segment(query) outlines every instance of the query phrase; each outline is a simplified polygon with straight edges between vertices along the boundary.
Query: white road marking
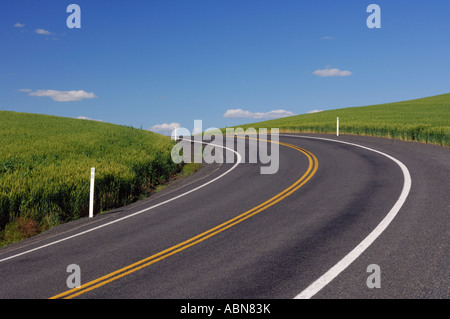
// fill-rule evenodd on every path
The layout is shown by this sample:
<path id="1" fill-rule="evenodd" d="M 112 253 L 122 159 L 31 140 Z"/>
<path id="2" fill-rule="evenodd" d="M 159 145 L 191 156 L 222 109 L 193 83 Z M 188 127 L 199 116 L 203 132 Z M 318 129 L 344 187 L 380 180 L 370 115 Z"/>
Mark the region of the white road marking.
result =
<path id="1" fill-rule="evenodd" d="M 237 156 L 237 162 L 228 170 L 219 176 L 193 189 L 172 198 L 147 208 L 134 213 L 104 224 L 70 236 L 49 243 L 5 258 L 0 259 L 0 263 L 35 251 L 69 240 L 73 238 L 78 237 L 110 225 L 111 225 L 143 213 L 160 206 L 168 203 L 185 196 L 202 188 L 214 182 L 223 177 L 232 171 L 241 163 L 242 159 L 241 155 L 236 151 L 221 145 L 213 144 L 222 148 L 234 152 Z M 204 142 L 196 141 L 192 140 L 192 142 L 205 144 L 209 144 Z"/>
<path id="2" fill-rule="evenodd" d="M 400 210 L 409 194 L 411 187 L 411 177 L 407 168 L 402 162 L 391 156 L 380 151 L 362 145 L 331 139 L 305 136 L 280 134 L 280 136 L 315 139 L 323 140 L 351 145 L 372 151 L 380 154 L 392 160 L 401 168 L 404 178 L 404 183 L 402 191 L 396 203 L 385 217 L 373 231 L 358 245 L 349 253 L 335 265 L 319 278 L 295 297 L 294 299 L 307 299 L 311 298 L 327 285 L 343 271 L 353 262 L 376 240 L 392 221 Z M 137 212 L 121 218 L 79 233 L 23 252 L 0 260 L 2 262 L 27 254 L 88 233 L 110 225 L 140 214 L 170 202 L 187 195 L 212 183 L 221 178 L 233 170 L 240 164 L 242 159 L 241 155 L 234 150 L 220 145 L 224 149 L 234 152 L 237 156 L 238 160 L 232 168 L 212 180 L 193 189 L 170 199 Z M 192 141 L 198 143 L 202 142 Z"/>
<path id="3" fill-rule="evenodd" d="M 411 188 L 411 177 L 408 169 L 402 162 L 391 156 L 380 151 L 361 145 L 337 140 L 324 138 L 294 135 L 283 135 L 281 136 L 315 139 L 330 141 L 355 146 L 383 155 L 396 163 L 400 167 L 404 177 L 404 183 L 402 191 L 397 201 L 386 216 L 368 236 L 349 253 L 319 278 L 295 297 L 293 299 L 310 299 L 333 280 L 363 253 L 383 232 L 397 215 L 407 198 Z"/>

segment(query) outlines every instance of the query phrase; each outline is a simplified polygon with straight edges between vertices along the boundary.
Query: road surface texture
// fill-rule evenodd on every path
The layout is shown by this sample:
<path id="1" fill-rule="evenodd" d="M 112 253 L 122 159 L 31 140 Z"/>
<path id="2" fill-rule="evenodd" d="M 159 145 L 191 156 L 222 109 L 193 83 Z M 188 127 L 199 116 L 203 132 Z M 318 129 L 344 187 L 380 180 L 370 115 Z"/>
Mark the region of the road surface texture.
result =
<path id="1" fill-rule="evenodd" d="M 437 146 L 372 137 L 293 134 L 279 136 L 279 169 L 276 174 L 260 175 L 261 163 L 248 163 L 248 149 L 240 164 L 229 163 L 205 165 L 200 171 L 147 199 L 108 213 L 63 225 L 28 240 L 0 249 L 0 298 L 112 298 L 207 299 L 211 298 L 254 299 L 294 299 L 339 262 L 369 236 L 385 218 L 398 201 L 405 186 L 405 175 L 399 165 L 387 156 L 361 147 L 311 137 L 327 138 L 361 145 L 387 154 L 405 165 L 411 177 L 410 189 L 398 212 L 383 231 L 352 262 L 309 298 L 449 298 L 450 149 Z M 379 265 L 381 289 L 367 287 L 368 265 Z M 69 265 L 79 265 L 82 287 L 68 289 Z"/>

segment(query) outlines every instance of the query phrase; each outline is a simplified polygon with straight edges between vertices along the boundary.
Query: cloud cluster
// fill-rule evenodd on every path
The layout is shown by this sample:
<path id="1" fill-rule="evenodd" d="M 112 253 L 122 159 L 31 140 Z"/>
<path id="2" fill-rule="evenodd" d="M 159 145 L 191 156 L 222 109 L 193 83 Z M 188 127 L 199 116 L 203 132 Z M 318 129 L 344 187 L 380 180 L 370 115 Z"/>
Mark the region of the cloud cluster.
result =
<path id="1" fill-rule="evenodd" d="M 313 74 L 318 76 L 321 77 L 344 77 L 349 76 L 353 73 L 347 70 L 341 70 L 336 68 L 328 69 L 330 68 L 326 68 L 324 69 L 320 69 L 313 72 Z"/>
<path id="2" fill-rule="evenodd" d="M 76 118 L 76 119 L 87 120 L 95 121 L 99 122 L 103 122 L 103 120 L 99 119 L 94 119 L 84 116 L 79 116 L 77 117 Z"/>
<path id="3" fill-rule="evenodd" d="M 324 110 L 314 109 L 309 111 L 305 114 L 309 114 L 321 112 Z"/>
<path id="4" fill-rule="evenodd" d="M 246 110 L 240 109 L 228 109 L 223 116 L 225 118 L 239 118 L 262 119 L 273 119 L 291 116 L 295 115 L 295 114 L 289 111 L 283 110 L 282 109 L 278 110 L 274 110 L 267 112 L 251 112 Z"/>
<path id="5" fill-rule="evenodd" d="M 51 33 L 50 31 L 43 29 L 37 29 L 36 28 L 35 33 L 43 35 L 50 35 Z"/>
<path id="6" fill-rule="evenodd" d="M 169 133 L 173 131 L 174 129 L 179 128 L 182 126 L 178 123 L 172 123 L 168 124 L 166 123 L 162 123 L 164 124 L 160 124 L 154 125 L 148 129 L 151 131 L 156 132 Z"/>
<path id="7" fill-rule="evenodd" d="M 53 33 L 45 29 L 41 28 L 38 28 L 34 30 L 34 33 L 41 35 L 49 35 L 53 34 Z M 22 29 L 26 26 L 24 25 L 26 24 L 18 22 L 14 24 L 13 27 L 20 29 Z"/>
<path id="8" fill-rule="evenodd" d="M 81 101 L 79 100 L 96 98 L 98 97 L 94 93 L 81 90 L 76 91 L 74 90 L 69 91 L 47 90 L 41 90 L 33 91 L 29 89 L 21 89 L 18 91 L 27 92 L 31 96 L 45 97 L 49 97 L 58 102 Z"/>

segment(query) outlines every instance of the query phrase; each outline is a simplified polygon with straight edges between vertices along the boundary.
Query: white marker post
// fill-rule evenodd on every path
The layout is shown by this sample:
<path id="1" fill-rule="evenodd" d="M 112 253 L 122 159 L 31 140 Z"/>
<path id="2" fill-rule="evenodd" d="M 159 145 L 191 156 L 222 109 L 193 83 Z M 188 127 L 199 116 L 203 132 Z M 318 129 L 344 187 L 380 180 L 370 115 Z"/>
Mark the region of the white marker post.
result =
<path id="1" fill-rule="evenodd" d="M 175 128 L 174 131 L 174 136 L 173 137 L 174 141 L 177 141 L 177 128 Z"/>
<path id="2" fill-rule="evenodd" d="M 90 195 L 89 212 L 89 218 L 91 218 L 93 217 L 93 213 L 94 195 L 94 187 L 95 173 L 95 169 L 93 166 L 91 169 L 90 190 Z"/>
<path id="3" fill-rule="evenodd" d="M 337 127 L 336 136 L 339 136 L 339 117 L 337 117 Z"/>

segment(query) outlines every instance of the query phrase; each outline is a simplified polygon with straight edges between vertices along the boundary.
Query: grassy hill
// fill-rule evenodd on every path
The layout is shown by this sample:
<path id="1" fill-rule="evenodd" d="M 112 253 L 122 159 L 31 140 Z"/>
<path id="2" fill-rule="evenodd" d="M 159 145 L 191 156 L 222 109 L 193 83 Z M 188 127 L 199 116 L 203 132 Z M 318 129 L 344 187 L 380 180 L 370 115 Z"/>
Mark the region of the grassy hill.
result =
<path id="1" fill-rule="evenodd" d="M 95 192 L 95 211 L 99 212 L 130 203 L 151 193 L 158 185 L 167 181 L 170 176 L 180 171 L 180 166 L 173 163 L 170 154 L 173 144 L 170 138 L 147 131 L 100 122 L 34 114 L 30 114 L 0 111 L 0 246 L 35 234 L 52 226 L 88 215 L 90 178 L 90 167 L 96 167 Z"/>
<path id="2" fill-rule="evenodd" d="M 244 128 L 252 127 L 257 128 L 279 128 L 281 132 L 336 133 L 336 118 L 340 117 L 340 134 L 351 134 L 386 137 L 435 144 L 450 147 L 450 94 L 436 96 L 407 101 L 370 106 L 345 108 L 295 116 L 261 122 L 240 126 Z"/>

